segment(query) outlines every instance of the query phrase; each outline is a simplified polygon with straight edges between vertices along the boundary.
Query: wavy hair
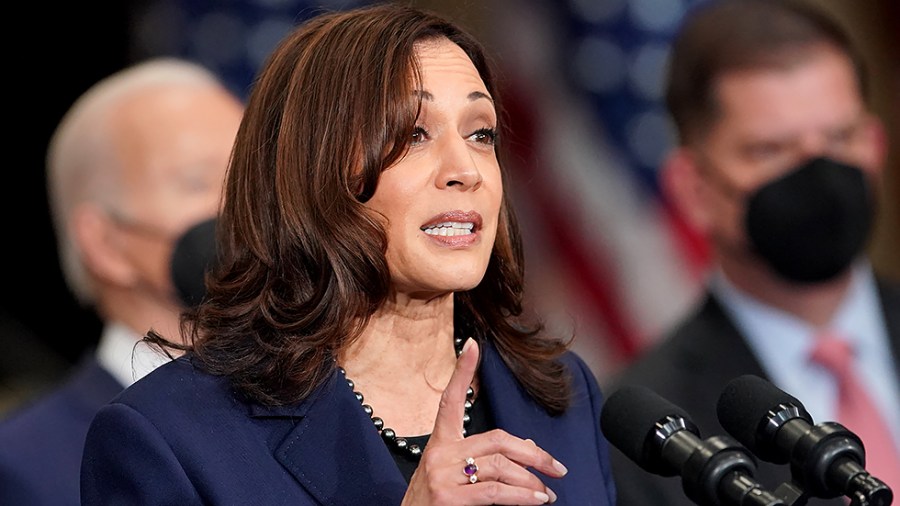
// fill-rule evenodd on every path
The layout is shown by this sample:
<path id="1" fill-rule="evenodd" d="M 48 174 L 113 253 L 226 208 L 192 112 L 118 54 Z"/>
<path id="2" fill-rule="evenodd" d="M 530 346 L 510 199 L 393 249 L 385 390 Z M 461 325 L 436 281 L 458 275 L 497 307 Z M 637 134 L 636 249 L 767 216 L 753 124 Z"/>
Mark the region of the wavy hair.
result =
<path id="1" fill-rule="evenodd" d="M 391 3 L 346 11 L 321 14 L 297 28 L 279 44 L 256 79 L 237 138 L 226 181 L 224 207 L 218 223 L 219 266 L 207 278 L 207 299 L 183 316 L 184 334 L 191 337 L 181 349 L 190 350 L 205 370 L 228 376 L 237 390 L 255 401 L 274 405 L 295 402 L 306 397 L 335 370 L 334 357 L 353 340 L 390 294 L 391 282 L 386 258 L 387 238 L 380 220 L 363 205 L 375 192 L 381 173 L 404 155 L 421 105 L 413 92 L 421 81 L 414 45 L 420 41 L 444 37 L 457 44 L 467 53 L 497 103 L 497 81 L 481 45 L 460 27 L 434 14 Z M 492 342 L 525 389 L 552 414 L 561 413 L 569 403 L 569 378 L 558 358 L 569 343 L 545 336 L 539 319 L 523 317 L 523 250 L 511 203 L 504 197 L 497 236 L 484 278 L 475 289 L 454 294 L 457 332 L 471 331 L 476 340 Z"/>

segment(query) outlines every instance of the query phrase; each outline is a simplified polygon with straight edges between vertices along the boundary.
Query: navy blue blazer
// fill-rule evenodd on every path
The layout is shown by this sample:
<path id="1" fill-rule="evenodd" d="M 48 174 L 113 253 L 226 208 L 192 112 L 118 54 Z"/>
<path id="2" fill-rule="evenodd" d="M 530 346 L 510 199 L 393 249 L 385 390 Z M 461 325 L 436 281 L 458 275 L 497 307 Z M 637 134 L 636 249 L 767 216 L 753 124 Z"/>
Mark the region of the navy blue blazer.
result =
<path id="1" fill-rule="evenodd" d="M 12 413 L 0 423 L 0 505 L 57 506 L 80 506 L 79 492 L 81 455 L 88 428 L 97 411 L 123 390 L 123 386 L 91 356 L 82 360 L 59 387 Z"/>
<path id="2" fill-rule="evenodd" d="M 193 366 L 189 358 L 184 357 L 162 366 L 133 385 L 97 414 L 87 437 L 82 468 L 82 499 L 84 506 L 99 505 L 277 505 L 399 505 L 408 486 L 388 450 L 352 392 L 337 373 L 299 405 L 273 408 L 246 402 L 233 391 L 226 378 L 210 375 Z M 615 492 L 609 465 L 608 448 L 598 424 L 602 398 L 596 379 L 580 358 L 570 352 L 563 360 L 572 373 L 573 403 L 562 416 L 551 417 L 528 396 L 491 345 L 482 347 L 481 386 L 486 390 L 497 426 L 519 437 L 532 439 L 568 467 L 569 473 L 559 480 L 537 474 L 559 495 L 557 504 L 615 506 Z"/>

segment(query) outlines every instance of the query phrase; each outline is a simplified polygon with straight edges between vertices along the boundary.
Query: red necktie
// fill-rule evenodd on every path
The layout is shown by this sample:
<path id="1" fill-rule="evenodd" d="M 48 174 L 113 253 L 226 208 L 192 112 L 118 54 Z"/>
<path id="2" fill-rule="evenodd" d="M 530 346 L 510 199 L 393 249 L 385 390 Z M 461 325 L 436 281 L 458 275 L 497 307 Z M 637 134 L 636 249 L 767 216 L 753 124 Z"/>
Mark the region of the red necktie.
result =
<path id="1" fill-rule="evenodd" d="M 891 437 L 887 423 L 877 409 L 872 399 L 853 371 L 854 352 L 850 344 L 833 336 L 826 335 L 820 336 L 809 359 L 827 368 L 835 378 L 838 388 L 838 400 L 835 420 L 860 437 L 864 443 L 866 458 L 866 470 L 896 491 L 900 491 L 900 455 Z"/>

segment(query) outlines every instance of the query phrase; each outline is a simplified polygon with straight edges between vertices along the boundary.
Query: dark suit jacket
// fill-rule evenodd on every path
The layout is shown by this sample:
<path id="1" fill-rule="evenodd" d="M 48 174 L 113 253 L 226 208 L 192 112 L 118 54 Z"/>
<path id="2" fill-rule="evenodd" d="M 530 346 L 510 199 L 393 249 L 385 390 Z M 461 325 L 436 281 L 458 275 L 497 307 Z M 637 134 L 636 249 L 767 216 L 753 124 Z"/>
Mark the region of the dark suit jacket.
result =
<path id="1" fill-rule="evenodd" d="M 161 367 L 133 385 L 97 415 L 88 434 L 82 470 L 82 497 L 84 505 L 189 505 L 399 505 L 407 486 L 389 451 L 346 383 L 335 373 L 326 384 L 298 405 L 273 408 L 243 401 L 232 391 L 226 378 L 205 374 L 184 357 Z M 567 413 L 557 417 L 548 416 L 521 388 L 492 346 L 482 347 L 481 385 L 486 391 L 497 426 L 515 435 L 532 439 L 566 465 L 570 472 L 562 479 L 541 478 L 558 494 L 559 504 L 613 506 L 615 502 L 607 446 L 597 423 L 602 401 L 594 376 L 581 360 L 571 353 L 564 358 L 573 375 L 573 402 Z"/>
<path id="2" fill-rule="evenodd" d="M 716 407 L 720 394 L 728 382 L 740 375 L 751 374 L 766 378 L 765 372 L 748 345 L 715 298 L 709 295 L 696 313 L 674 330 L 672 334 L 626 369 L 611 382 L 606 390 L 611 392 L 626 384 L 646 386 L 686 411 L 699 428 L 701 438 L 728 434 L 718 422 Z M 693 506 L 682 491 L 680 477 L 662 477 L 646 473 L 616 448 L 612 448 L 611 453 L 620 506 L 644 506 L 648 505 Z M 879 289 L 895 364 L 900 364 L 900 287 L 880 282 Z M 768 490 L 772 491 L 780 484 L 790 480 L 789 466 L 778 466 L 760 461 L 755 477 Z M 844 505 L 840 500 L 810 499 L 809 505 Z"/>
<path id="3" fill-rule="evenodd" d="M 79 505 L 80 466 L 83 446 L 90 422 L 97 411 L 123 389 L 122 385 L 99 365 L 92 355 L 84 359 L 78 364 L 69 378 L 61 386 L 35 402 L 19 409 L 0 423 L 0 505 L 56 506 Z"/>

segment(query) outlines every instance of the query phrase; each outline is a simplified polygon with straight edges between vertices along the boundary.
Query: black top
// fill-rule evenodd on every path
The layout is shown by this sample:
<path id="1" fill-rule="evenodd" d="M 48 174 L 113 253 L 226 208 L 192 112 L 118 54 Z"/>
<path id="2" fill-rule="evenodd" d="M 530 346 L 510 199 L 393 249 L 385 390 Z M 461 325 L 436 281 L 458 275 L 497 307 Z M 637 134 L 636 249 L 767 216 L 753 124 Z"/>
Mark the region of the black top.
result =
<path id="1" fill-rule="evenodd" d="M 486 394 L 485 389 L 479 391 L 469 413 L 470 417 L 470 424 L 467 431 L 468 435 L 482 433 L 496 428 L 496 424 L 493 417 Z M 395 451 L 391 452 L 394 459 L 398 467 L 408 483 L 416 469 L 418 464 L 418 459 L 416 459 L 408 452 Z M 427 443 L 431 435 L 429 434 L 418 436 L 402 436 L 407 440 L 409 444 L 417 444 L 424 451 Z M 460 473 L 465 464 L 460 461 Z"/>

